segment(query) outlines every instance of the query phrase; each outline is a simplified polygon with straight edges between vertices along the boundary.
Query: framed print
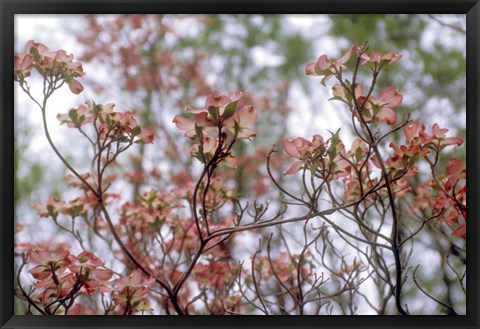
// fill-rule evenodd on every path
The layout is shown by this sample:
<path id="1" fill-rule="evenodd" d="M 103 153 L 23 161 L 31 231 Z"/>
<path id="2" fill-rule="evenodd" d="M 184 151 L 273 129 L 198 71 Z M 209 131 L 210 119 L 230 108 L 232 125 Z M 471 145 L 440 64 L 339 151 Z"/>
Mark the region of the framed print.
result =
<path id="1" fill-rule="evenodd" d="M 478 328 L 478 206 L 478 97 L 479 1 L 335 1 L 271 2 L 199 1 L 14 1 L 2 0 L 1 7 L 2 88 L 1 181 L 1 328 L 338 328 Z"/>

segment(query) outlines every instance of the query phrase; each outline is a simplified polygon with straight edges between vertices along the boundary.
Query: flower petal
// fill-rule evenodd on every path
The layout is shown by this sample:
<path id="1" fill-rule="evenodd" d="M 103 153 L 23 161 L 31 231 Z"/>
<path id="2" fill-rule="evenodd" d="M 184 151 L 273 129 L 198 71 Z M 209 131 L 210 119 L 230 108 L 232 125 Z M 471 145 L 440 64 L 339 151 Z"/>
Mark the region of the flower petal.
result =
<path id="1" fill-rule="evenodd" d="M 195 127 L 194 122 L 191 120 L 184 117 L 180 115 L 176 115 L 173 120 L 173 124 L 174 122 L 178 129 L 185 131 L 193 130 Z"/>
<path id="2" fill-rule="evenodd" d="M 377 114 L 377 117 L 380 122 L 385 122 L 390 125 L 392 125 L 396 123 L 397 118 L 396 114 L 392 109 L 388 108 L 381 108 Z"/>
<path id="3" fill-rule="evenodd" d="M 328 59 L 327 54 L 326 56 L 325 54 L 320 56 L 316 63 L 316 67 L 321 71 L 323 71 L 330 67 L 332 65 Z"/>
<path id="4" fill-rule="evenodd" d="M 152 143 L 154 139 L 154 132 L 148 129 L 141 127 L 140 132 L 139 138 L 145 143 Z"/>
<path id="5" fill-rule="evenodd" d="M 285 152 L 289 155 L 296 158 L 300 158 L 300 154 L 297 148 L 297 143 L 296 145 L 295 140 L 287 139 L 289 140 L 284 140 L 283 145 Z"/>
<path id="6" fill-rule="evenodd" d="M 462 224 L 454 231 L 452 233 L 453 236 L 457 236 L 461 237 L 466 238 L 466 224 Z"/>
<path id="7" fill-rule="evenodd" d="M 291 175 L 295 173 L 301 169 L 302 165 L 302 161 L 298 160 L 300 161 L 296 161 L 284 174 L 286 176 Z"/>
<path id="8" fill-rule="evenodd" d="M 96 268 L 95 271 L 95 276 L 99 279 L 103 281 L 107 281 L 108 280 L 112 277 L 113 273 L 113 271 L 109 269 L 104 269 Z"/>
<path id="9" fill-rule="evenodd" d="M 77 94 L 77 95 L 81 93 L 84 89 L 83 85 L 78 81 L 74 79 L 72 79 L 68 84 L 69 87 L 72 92 L 72 93 Z"/>
<path id="10" fill-rule="evenodd" d="M 318 75 L 315 70 L 316 63 L 310 63 L 305 66 L 305 71 L 306 75 L 318 76 Z"/>
<path id="11" fill-rule="evenodd" d="M 397 92 L 397 88 L 395 86 L 392 86 L 385 88 L 378 99 L 379 102 L 383 104 L 387 104 L 389 108 L 393 109 L 399 106 L 403 100 L 403 96 Z"/>

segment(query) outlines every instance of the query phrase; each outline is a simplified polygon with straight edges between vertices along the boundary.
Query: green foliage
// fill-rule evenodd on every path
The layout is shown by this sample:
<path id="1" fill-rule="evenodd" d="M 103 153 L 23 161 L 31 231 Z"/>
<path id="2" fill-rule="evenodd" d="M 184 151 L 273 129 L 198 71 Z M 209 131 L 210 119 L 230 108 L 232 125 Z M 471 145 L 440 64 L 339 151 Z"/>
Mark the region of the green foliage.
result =
<path id="1" fill-rule="evenodd" d="M 27 144 L 18 145 L 18 138 L 16 138 L 16 144 L 14 158 L 14 169 L 15 173 L 14 180 L 14 198 L 16 203 L 26 202 L 30 201 L 30 197 L 33 191 L 34 191 L 43 183 L 44 169 L 42 164 L 26 157 L 24 152 L 26 148 Z M 20 165 L 22 169 L 22 173 L 19 172 Z"/>
<path id="2" fill-rule="evenodd" d="M 331 35 L 357 43 L 368 41 L 369 45 L 381 52 L 391 50 L 407 56 L 408 60 L 417 65 L 402 65 L 392 66 L 385 79 L 379 82 L 381 87 L 394 83 L 401 89 L 405 89 L 408 83 L 408 91 L 417 89 L 423 92 L 414 95 L 417 108 L 423 108 L 428 100 L 435 96 L 449 99 L 456 110 L 461 111 L 465 103 L 466 54 L 465 49 L 449 49 L 444 42 L 435 40 L 432 47 L 427 46 L 424 33 L 429 25 L 435 23 L 428 15 L 331 15 L 332 20 Z M 465 35 L 451 28 L 451 38 L 465 38 Z"/>

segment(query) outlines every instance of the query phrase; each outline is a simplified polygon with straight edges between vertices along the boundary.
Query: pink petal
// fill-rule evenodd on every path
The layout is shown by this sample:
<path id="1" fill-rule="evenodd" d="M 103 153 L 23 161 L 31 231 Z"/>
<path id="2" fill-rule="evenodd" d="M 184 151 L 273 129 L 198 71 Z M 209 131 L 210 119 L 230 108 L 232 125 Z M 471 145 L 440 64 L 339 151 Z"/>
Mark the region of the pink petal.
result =
<path id="1" fill-rule="evenodd" d="M 154 139 L 154 132 L 150 130 L 145 128 L 141 128 L 141 131 L 139 137 L 144 143 L 152 143 Z"/>
<path id="2" fill-rule="evenodd" d="M 194 122 L 191 120 L 184 117 L 180 115 L 176 115 L 173 120 L 173 122 L 177 127 L 179 129 L 184 131 L 193 130 L 195 127 Z"/>
<path id="3" fill-rule="evenodd" d="M 253 137 L 255 137 L 257 132 L 255 130 L 248 128 L 243 128 L 241 127 L 238 133 L 237 138 L 242 139 L 247 139 Z"/>
<path id="4" fill-rule="evenodd" d="M 458 174 L 463 170 L 463 164 L 459 159 L 455 158 L 450 158 L 448 161 L 447 168 L 446 166 L 446 171 L 449 176 L 453 175 Z"/>
<path id="5" fill-rule="evenodd" d="M 318 75 L 315 70 L 316 63 L 310 63 L 305 66 L 305 71 L 306 75 L 318 76 Z"/>
<path id="6" fill-rule="evenodd" d="M 457 236 L 461 237 L 466 238 L 466 224 L 462 224 L 454 231 L 452 233 L 453 236 Z"/>
<path id="7" fill-rule="evenodd" d="M 375 167 L 380 168 L 381 168 L 381 166 L 377 156 L 376 155 L 372 155 L 370 159 L 371 161 L 375 166 Z"/>
<path id="8" fill-rule="evenodd" d="M 99 279 L 103 281 L 107 281 L 108 280 L 112 277 L 113 273 L 113 271 L 109 269 L 101 269 L 97 268 L 96 270 L 95 268 L 95 276 Z"/>
<path id="9" fill-rule="evenodd" d="M 327 54 L 326 56 L 325 54 L 320 56 L 316 63 L 316 67 L 321 71 L 323 71 L 330 67 L 332 65 L 328 60 Z"/>
<path id="10" fill-rule="evenodd" d="M 209 136 L 205 136 L 203 140 L 203 153 L 208 153 L 216 149 L 218 142 L 216 138 L 213 138 Z"/>
<path id="11" fill-rule="evenodd" d="M 436 138 L 437 137 L 441 137 L 445 136 L 445 135 L 448 131 L 448 129 L 444 128 L 440 128 L 438 124 L 435 123 L 432 127 L 432 131 Z"/>
<path id="12" fill-rule="evenodd" d="M 224 160 L 224 164 L 231 168 L 236 169 L 238 166 L 239 161 L 238 157 L 233 156 L 229 156 Z"/>
<path id="13" fill-rule="evenodd" d="M 196 134 L 195 130 L 192 129 L 192 130 L 187 131 L 185 134 L 186 137 L 192 140 L 194 140 L 196 138 Z"/>
<path id="14" fill-rule="evenodd" d="M 84 90 L 84 88 L 80 82 L 74 79 L 72 79 L 68 84 L 69 87 L 72 92 L 73 93 L 78 95 L 79 94 Z"/>
<path id="15" fill-rule="evenodd" d="M 30 53 L 31 48 L 37 48 L 37 49 L 41 55 L 42 54 L 48 52 L 48 47 L 41 43 L 35 43 L 33 40 L 29 40 L 26 45 L 26 49 L 25 51 L 26 53 Z"/>
<path id="16" fill-rule="evenodd" d="M 344 54 L 337 60 L 336 64 L 342 64 L 346 63 L 350 59 L 353 48 L 354 50 L 354 45 L 351 46 L 353 47 L 351 47 L 347 50 L 345 54 Z"/>
<path id="17" fill-rule="evenodd" d="M 364 52 L 360 57 L 360 64 L 363 65 L 364 65 L 370 61 L 370 58 L 366 52 Z"/>
<path id="18" fill-rule="evenodd" d="M 377 117 L 380 122 L 385 122 L 388 124 L 392 125 L 396 123 L 397 118 L 396 114 L 392 109 L 388 108 L 381 108 L 377 114 Z"/>
<path id="19" fill-rule="evenodd" d="M 48 261 L 55 260 L 57 261 L 62 259 L 68 256 L 70 252 L 66 251 L 65 251 L 58 253 L 52 251 L 46 250 L 31 250 L 29 253 L 29 258 L 33 261 L 39 264 L 41 264 Z"/>
<path id="20" fill-rule="evenodd" d="M 360 83 L 355 83 L 354 92 L 355 92 L 355 96 L 358 97 L 362 95 L 363 95 L 364 91 L 362 85 L 358 84 Z"/>
<path id="21" fill-rule="evenodd" d="M 105 286 L 101 285 L 103 286 L 100 286 L 100 292 L 104 293 L 108 293 L 112 292 L 113 289 L 111 287 Z"/>
<path id="22" fill-rule="evenodd" d="M 256 111 L 254 107 L 252 106 L 244 106 L 237 112 L 238 114 L 239 124 L 240 122 L 242 127 L 251 127 L 255 125 L 257 117 Z"/>
<path id="23" fill-rule="evenodd" d="M 402 58 L 402 55 L 398 55 L 393 52 L 394 51 L 390 51 L 381 56 L 382 60 L 389 60 L 389 64 L 392 64 L 398 61 Z"/>
<path id="24" fill-rule="evenodd" d="M 33 62 L 34 59 L 32 55 L 28 54 L 21 54 L 15 53 L 14 62 L 14 66 L 16 71 L 19 70 L 27 70 L 31 69 Z"/>
<path id="25" fill-rule="evenodd" d="M 337 156 L 334 161 L 334 172 L 336 177 L 344 177 L 349 175 L 351 171 L 351 164 L 347 161 L 339 156 Z"/>
<path id="26" fill-rule="evenodd" d="M 393 58 L 390 60 L 389 64 L 392 64 L 398 61 L 400 61 L 400 60 L 402 57 L 402 55 L 397 55 L 395 54 Z"/>
<path id="27" fill-rule="evenodd" d="M 47 270 L 44 266 L 38 266 L 28 271 L 35 279 L 39 280 L 43 280 L 47 278 L 51 275 L 51 272 Z"/>
<path id="28" fill-rule="evenodd" d="M 241 91 L 237 91 L 231 98 L 231 102 L 237 101 L 241 99 L 243 97 L 243 93 Z"/>
<path id="29" fill-rule="evenodd" d="M 414 137 L 418 136 L 420 129 L 422 126 L 422 124 L 418 121 L 413 121 L 412 123 L 404 127 L 404 131 L 405 137 L 407 142 L 410 142 Z"/>
<path id="30" fill-rule="evenodd" d="M 186 111 L 190 113 L 196 114 L 204 112 L 208 112 L 207 109 L 197 109 L 189 107 L 186 107 Z"/>
<path id="31" fill-rule="evenodd" d="M 324 144 L 324 140 L 322 136 L 317 134 L 318 135 L 314 135 L 312 139 L 312 146 L 316 148 L 317 148 L 323 145 Z"/>
<path id="32" fill-rule="evenodd" d="M 283 145 L 285 152 L 289 155 L 296 158 L 300 158 L 300 154 L 297 148 L 297 143 L 296 145 L 295 140 L 290 140 L 290 139 L 288 140 L 284 140 Z"/>
<path id="33" fill-rule="evenodd" d="M 337 83 L 332 88 L 332 92 L 333 96 L 343 98 L 341 99 L 345 99 L 345 90 L 343 86 L 341 84 Z"/>
<path id="34" fill-rule="evenodd" d="M 370 54 L 370 60 L 376 62 L 380 62 L 381 60 L 381 56 L 378 52 L 372 51 Z"/>
<path id="35" fill-rule="evenodd" d="M 132 285 L 136 285 L 140 283 L 143 276 L 141 271 L 137 269 L 134 269 L 131 274 L 129 278 L 129 284 Z"/>
<path id="36" fill-rule="evenodd" d="M 444 142 L 446 146 L 447 145 L 462 145 L 464 143 L 464 139 L 459 137 L 447 137 Z"/>
<path id="37" fill-rule="evenodd" d="M 62 50 L 58 50 L 55 54 L 55 58 L 57 61 L 64 62 L 71 62 L 73 59 L 73 55 L 67 55 L 66 51 L 61 49 Z"/>
<path id="38" fill-rule="evenodd" d="M 401 103 L 403 99 L 403 96 L 397 92 L 397 88 L 395 86 L 392 86 L 385 88 L 382 92 L 378 100 L 382 105 L 387 104 L 389 108 L 394 109 L 392 108 L 398 107 Z"/>
<path id="39" fill-rule="evenodd" d="M 285 176 L 294 174 L 295 173 L 301 169 L 302 165 L 302 161 L 296 161 L 284 174 Z"/>
<path id="40" fill-rule="evenodd" d="M 208 109 L 210 107 L 218 107 L 223 106 L 231 102 L 231 99 L 228 97 L 224 95 L 217 96 L 209 95 L 208 96 L 206 102 L 206 109 Z"/>
<path id="41" fill-rule="evenodd" d="M 202 113 L 195 114 L 193 118 L 193 121 L 200 127 L 214 127 L 216 126 L 215 123 L 208 119 L 208 113 L 206 112 L 200 112 Z M 191 129 L 194 129 L 194 123 L 193 125 Z"/>

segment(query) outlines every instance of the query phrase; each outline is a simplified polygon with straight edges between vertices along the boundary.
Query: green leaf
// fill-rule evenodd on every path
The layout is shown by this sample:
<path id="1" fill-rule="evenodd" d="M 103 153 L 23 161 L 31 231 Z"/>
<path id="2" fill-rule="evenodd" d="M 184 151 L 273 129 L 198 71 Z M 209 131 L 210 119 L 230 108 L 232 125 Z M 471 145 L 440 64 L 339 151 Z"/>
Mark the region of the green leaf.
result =
<path id="1" fill-rule="evenodd" d="M 203 133 L 202 128 L 195 123 L 195 129 L 196 135 L 199 140 L 203 140 Z"/>
<path id="2" fill-rule="evenodd" d="M 356 162 L 359 162 L 362 158 L 363 154 L 363 150 L 362 152 L 361 148 L 357 148 L 354 155 L 355 157 Z"/>
<path id="3" fill-rule="evenodd" d="M 229 118 L 235 113 L 238 101 L 234 101 L 234 102 L 229 103 L 225 108 L 223 115 L 223 119 L 225 120 Z"/>
<path id="4" fill-rule="evenodd" d="M 102 108 L 102 106 L 101 105 L 97 105 L 96 103 L 92 101 L 93 105 L 92 107 L 92 111 L 95 117 L 97 117 L 100 112 L 101 112 Z"/>
<path id="5" fill-rule="evenodd" d="M 337 154 L 337 150 L 336 145 L 332 144 L 328 150 L 327 152 L 329 156 L 331 161 L 333 161 L 335 158 Z"/>
<path id="6" fill-rule="evenodd" d="M 368 109 L 364 108 L 362 110 L 362 115 L 364 118 L 371 119 L 372 116 L 371 115 L 370 111 Z"/>
<path id="7" fill-rule="evenodd" d="M 311 166 L 310 167 L 310 171 L 312 176 L 315 175 L 316 172 L 318 167 L 318 163 L 317 161 L 313 161 Z"/>
<path id="8" fill-rule="evenodd" d="M 51 215 L 54 213 L 54 207 L 51 205 L 47 205 L 46 208 L 50 216 Z"/>
<path id="9" fill-rule="evenodd" d="M 414 166 L 413 165 L 417 162 L 419 158 L 419 154 L 421 153 L 418 152 L 416 153 L 412 156 L 410 157 L 408 163 L 408 167 L 406 168 L 410 168 Z"/>
<path id="10" fill-rule="evenodd" d="M 132 133 L 132 134 L 134 137 L 137 136 L 141 133 L 141 127 L 139 126 L 137 126 L 133 128 Z"/>
<path id="11" fill-rule="evenodd" d="M 240 130 L 240 126 L 238 122 L 236 121 L 234 121 L 234 139 L 236 139 Z"/>
<path id="12" fill-rule="evenodd" d="M 338 144 L 341 140 L 340 141 L 339 133 L 341 129 L 340 127 L 335 133 L 334 133 L 329 130 L 328 130 L 332 136 L 332 144 L 334 145 Z"/>
<path id="13" fill-rule="evenodd" d="M 218 118 L 219 112 L 218 107 L 209 107 L 208 110 L 208 112 L 210 116 L 213 120 L 214 122 L 218 122 L 219 116 Z"/>
<path id="14" fill-rule="evenodd" d="M 34 57 L 35 61 L 39 61 L 41 60 L 41 56 L 37 48 L 33 47 L 30 50 L 30 54 Z"/>
<path id="15" fill-rule="evenodd" d="M 77 124 L 78 122 L 78 114 L 76 110 L 77 109 L 72 109 L 69 111 L 69 115 L 72 120 L 73 123 Z"/>
<path id="16" fill-rule="evenodd" d="M 352 84 L 351 83 L 347 78 L 345 81 L 345 86 L 346 84 L 347 88 L 351 90 L 352 88 Z"/>
<path id="17" fill-rule="evenodd" d="M 335 100 L 348 104 L 348 102 L 347 102 L 342 98 L 338 96 L 335 96 L 330 98 L 329 97 L 328 101 Z"/>
<path id="18" fill-rule="evenodd" d="M 326 77 L 325 77 L 321 80 L 321 84 L 325 87 L 326 87 Z"/>

